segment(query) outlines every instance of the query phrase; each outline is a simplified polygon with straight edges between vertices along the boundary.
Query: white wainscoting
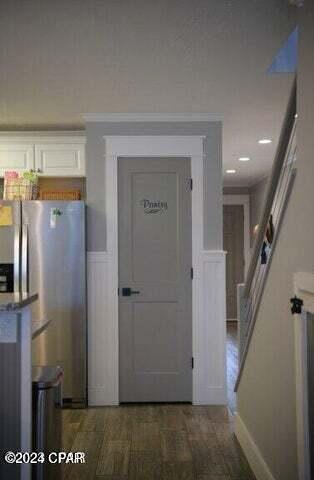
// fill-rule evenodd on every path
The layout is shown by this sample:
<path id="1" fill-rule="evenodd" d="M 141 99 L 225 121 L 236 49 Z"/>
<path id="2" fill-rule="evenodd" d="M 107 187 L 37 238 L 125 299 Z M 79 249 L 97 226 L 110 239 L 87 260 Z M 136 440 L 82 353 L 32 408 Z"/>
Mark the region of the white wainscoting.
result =
<path id="1" fill-rule="evenodd" d="M 195 274 L 193 284 L 194 301 L 193 308 L 195 322 L 193 322 L 193 351 L 194 355 L 193 390 L 193 404 L 226 404 L 227 400 L 226 389 L 226 305 L 225 282 L 225 251 L 203 251 L 201 255 L 201 271 Z"/>
<path id="2" fill-rule="evenodd" d="M 199 264 L 201 269 L 194 272 L 193 289 L 193 353 L 194 359 L 193 382 L 193 403 L 199 405 L 204 404 L 226 404 L 226 360 L 225 343 L 226 337 L 225 292 L 225 253 L 221 251 L 202 251 Z M 89 405 L 117 405 L 119 401 L 119 369 L 118 346 L 118 331 L 116 295 L 113 295 L 114 282 L 109 269 L 110 262 L 108 252 L 88 252 L 88 387 Z"/>
<path id="3" fill-rule="evenodd" d="M 113 305 L 110 299 L 110 273 L 108 267 L 109 260 L 107 252 L 88 252 L 87 259 L 88 321 L 88 402 L 90 406 L 113 405 L 118 404 L 118 383 L 119 377 L 117 348 L 118 342 L 118 326 L 114 320 L 115 316 L 111 313 Z"/>

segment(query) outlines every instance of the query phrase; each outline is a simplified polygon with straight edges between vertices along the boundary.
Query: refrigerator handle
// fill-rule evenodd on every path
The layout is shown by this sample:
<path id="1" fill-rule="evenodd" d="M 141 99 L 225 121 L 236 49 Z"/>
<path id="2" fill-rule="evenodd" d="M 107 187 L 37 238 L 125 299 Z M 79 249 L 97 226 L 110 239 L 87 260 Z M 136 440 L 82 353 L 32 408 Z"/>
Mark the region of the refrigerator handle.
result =
<path id="1" fill-rule="evenodd" d="M 20 238 L 21 230 L 20 225 L 15 225 L 14 228 L 14 292 L 19 292 L 20 290 Z"/>
<path id="2" fill-rule="evenodd" d="M 23 224 L 22 227 L 22 253 L 21 268 L 22 290 L 24 292 L 29 292 L 28 275 L 28 229 L 27 224 Z"/>

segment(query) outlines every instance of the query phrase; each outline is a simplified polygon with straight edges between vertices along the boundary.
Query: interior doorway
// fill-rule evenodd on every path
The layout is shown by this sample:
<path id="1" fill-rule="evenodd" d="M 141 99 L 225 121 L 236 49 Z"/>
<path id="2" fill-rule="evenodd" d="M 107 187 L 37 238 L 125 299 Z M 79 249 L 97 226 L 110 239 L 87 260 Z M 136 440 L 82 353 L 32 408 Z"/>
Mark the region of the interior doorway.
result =
<path id="1" fill-rule="evenodd" d="M 227 252 L 226 261 L 226 301 L 227 321 L 237 321 L 237 285 L 243 283 L 244 279 L 245 258 L 244 253 L 244 209 L 243 205 L 223 205 L 223 249 Z"/>
<path id="2" fill-rule="evenodd" d="M 236 395 L 234 391 L 234 387 L 238 373 L 238 342 L 237 285 L 244 282 L 245 276 L 249 261 L 250 243 L 249 198 L 244 195 L 228 195 L 224 196 L 223 219 L 223 237 L 224 249 L 227 253 L 226 258 L 226 290 L 227 334 L 227 343 L 226 347 L 227 357 L 227 394 L 228 406 L 232 413 L 236 413 Z"/>

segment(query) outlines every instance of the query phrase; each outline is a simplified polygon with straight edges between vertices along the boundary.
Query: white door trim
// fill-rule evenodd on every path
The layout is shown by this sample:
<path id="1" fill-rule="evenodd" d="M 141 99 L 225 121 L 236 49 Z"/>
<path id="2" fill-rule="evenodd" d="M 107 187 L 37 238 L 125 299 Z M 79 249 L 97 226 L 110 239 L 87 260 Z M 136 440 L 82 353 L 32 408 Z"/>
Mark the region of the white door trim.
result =
<path id="1" fill-rule="evenodd" d="M 203 251 L 204 227 L 204 214 L 203 167 L 204 157 L 203 136 L 118 136 L 104 136 L 105 158 L 105 175 L 106 227 L 107 237 L 106 268 L 107 274 L 97 273 L 95 277 L 106 279 L 106 296 L 105 319 L 107 336 L 106 345 L 110 344 L 110 352 L 103 353 L 102 362 L 111 364 L 111 374 L 105 377 L 102 371 L 102 365 L 97 361 L 97 377 L 91 372 L 90 378 L 95 379 L 94 385 L 89 382 L 89 405 L 119 404 L 119 343 L 118 320 L 118 170 L 118 157 L 189 157 L 191 161 L 191 171 L 193 180 L 192 201 L 192 257 L 194 272 L 192 292 L 193 304 L 192 315 L 193 337 L 192 343 L 194 360 L 193 381 L 193 404 L 226 404 L 225 334 L 225 256 L 223 251 Z M 90 338 L 90 348 L 100 353 L 100 343 L 95 347 L 93 338 Z M 97 343 L 97 334 L 94 329 L 94 337 Z M 88 323 L 93 323 L 93 314 Z M 94 285 L 89 285 L 92 293 Z M 100 384 L 107 382 L 104 387 Z M 94 268 L 91 262 L 91 270 Z M 211 297 L 211 305 L 208 304 Z"/>
<path id="2" fill-rule="evenodd" d="M 310 435 L 308 393 L 308 324 L 309 318 L 308 314 L 314 315 L 314 274 L 307 272 L 299 272 L 294 274 L 294 292 L 297 297 L 303 300 L 302 312 L 300 315 L 294 314 L 295 351 L 296 402 L 297 436 L 297 442 L 298 462 L 299 478 L 303 480 L 311 480 L 310 450 L 309 435 Z"/>
<path id="3" fill-rule="evenodd" d="M 244 211 L 244 248 L 245 270 L 245 277 L 247 273 L 250 260 L 250 195 L 231 195 L 227 194 L 223 196 L 223 205 L 243 205 Z"/>

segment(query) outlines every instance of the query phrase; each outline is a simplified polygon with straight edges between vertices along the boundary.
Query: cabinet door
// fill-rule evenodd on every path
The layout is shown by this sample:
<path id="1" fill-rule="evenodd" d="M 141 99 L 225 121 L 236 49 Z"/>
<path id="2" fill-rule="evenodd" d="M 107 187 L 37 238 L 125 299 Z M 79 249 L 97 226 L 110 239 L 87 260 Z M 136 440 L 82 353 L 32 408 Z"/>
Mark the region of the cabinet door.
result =
<path id="1" fill-rule="evenodd" d="M 35 168 L 37 171 L 45 176 L 85 176 L 85 144 L 68 144 L 47 143 L 43 144 L 35 144 Z"/>
<path id="2" fill-rule="evenodd" d="M 0 146 L 0 176 L 3 177 L 5 171 L 9 171 L 13 170 L 21 173 L 34 168 L 34 148 L 33 144 L 27 144 L 11 143 L 2 143 Z"/>

